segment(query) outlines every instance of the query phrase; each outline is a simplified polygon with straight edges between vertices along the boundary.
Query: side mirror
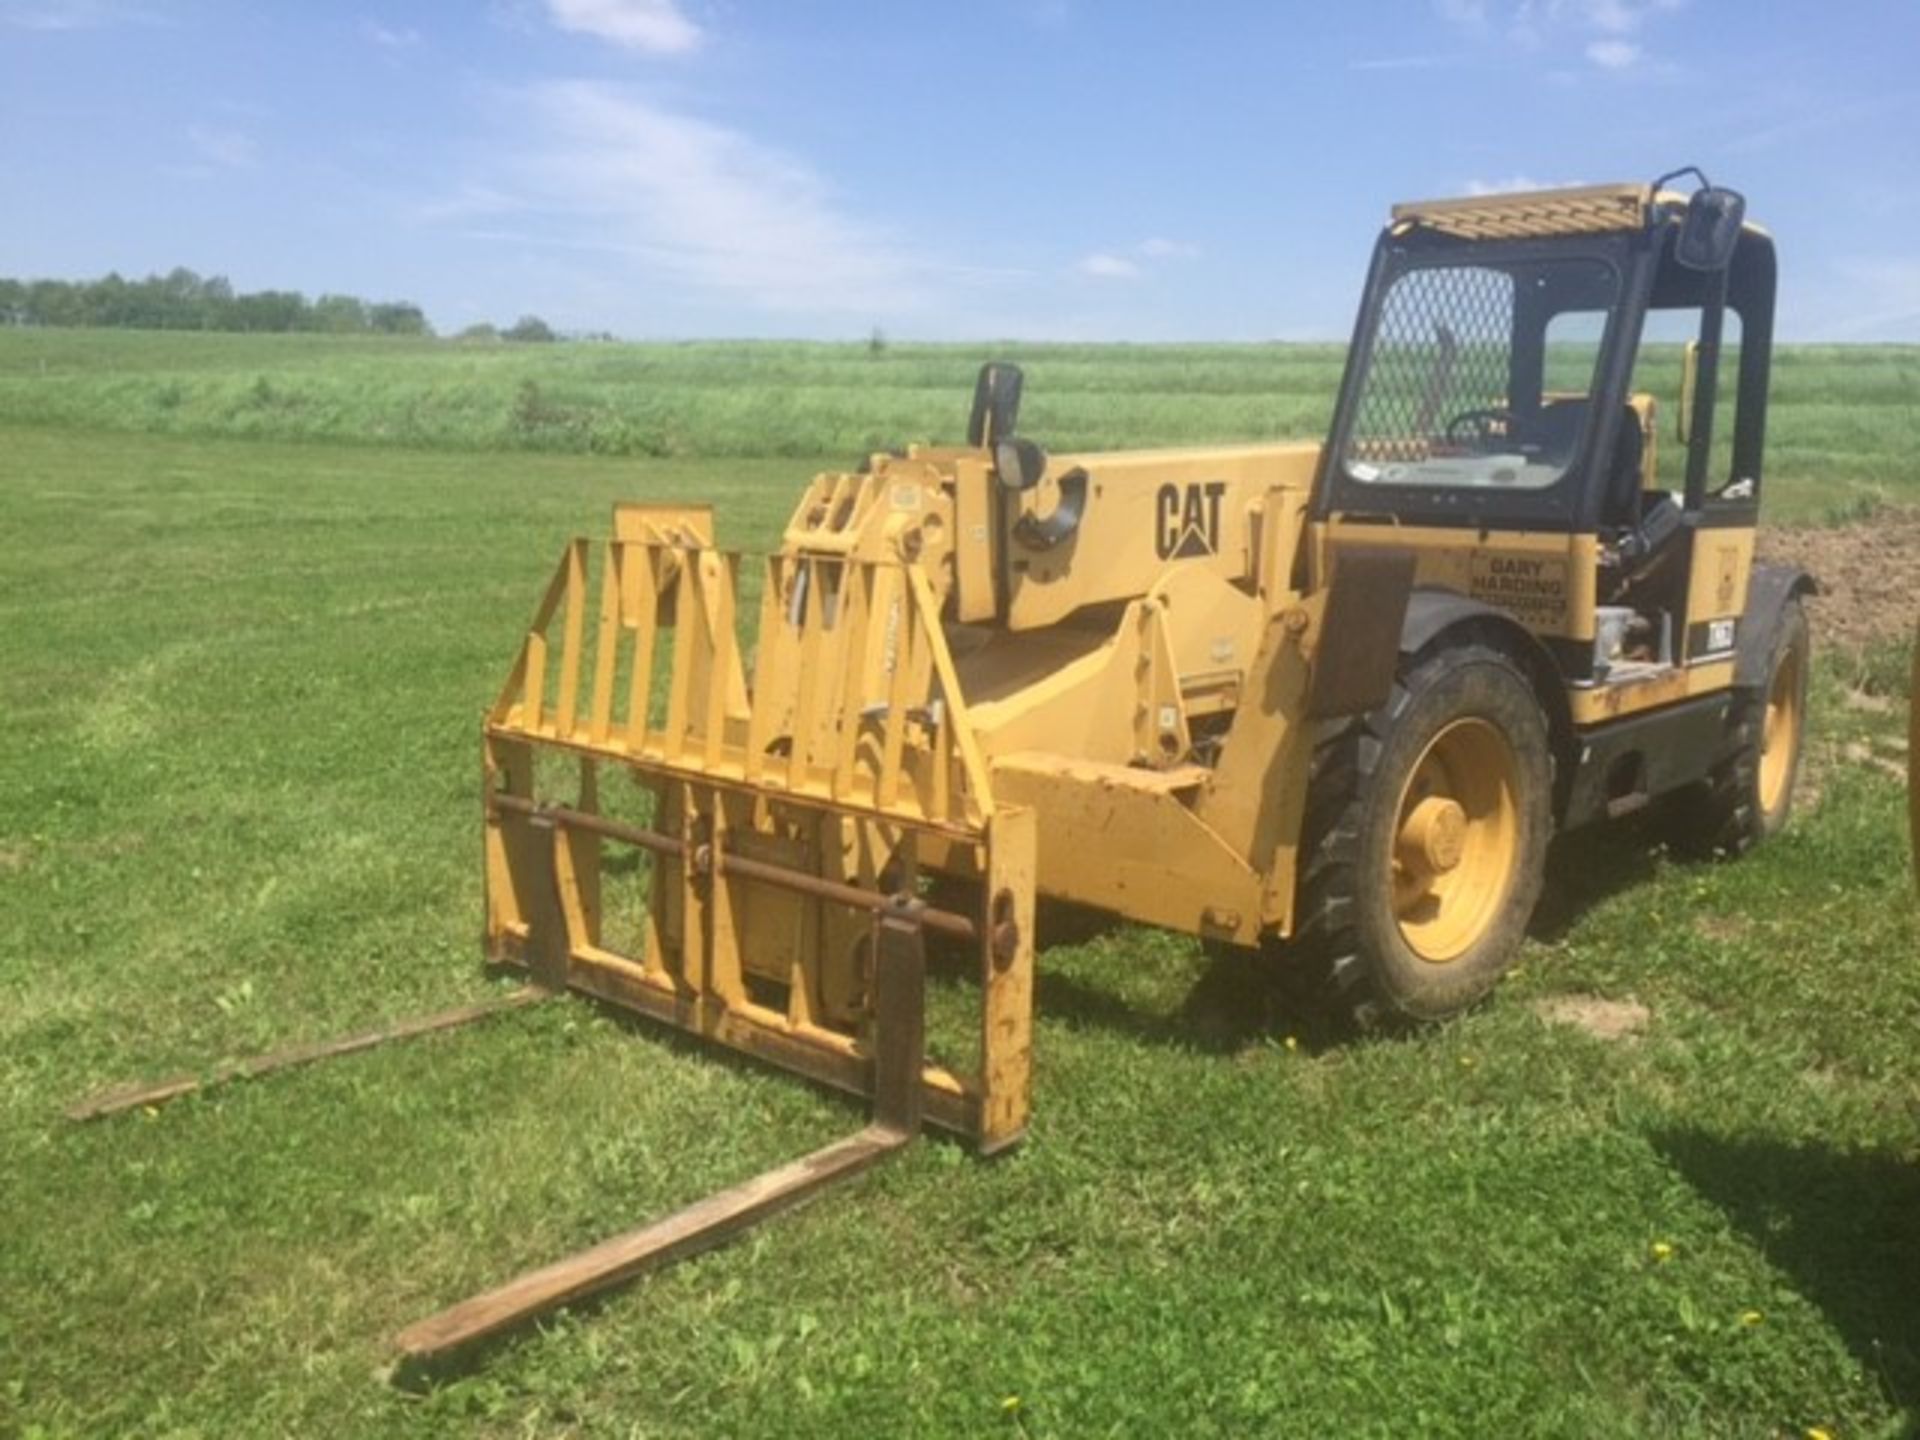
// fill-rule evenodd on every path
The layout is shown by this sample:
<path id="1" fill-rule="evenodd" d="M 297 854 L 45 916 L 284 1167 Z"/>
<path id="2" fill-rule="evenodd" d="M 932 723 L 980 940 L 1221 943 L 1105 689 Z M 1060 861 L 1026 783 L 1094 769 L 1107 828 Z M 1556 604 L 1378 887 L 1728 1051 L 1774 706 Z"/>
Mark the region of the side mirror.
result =
<path id="1" fill-rule="evenodd" d="M 1675 259 L 1682 266 L 1692 270 L 1712 272 L 1724 269 L 1731 259 L 1740 234 L 1745 212 L 1745 199 L 1740 193 L 1729 189 L 1704 185 L 1691 194 L 1675 246 Z"/>
<path id="2" fill-rule="evenodd" d="M 1038 444 L 1027 439 L 1010 438 L 995 441 L 992 446 L 994 465 L 1000 484 L 1007 489 L 1018 492 L 1030 490 L 1039 484 L 1046 470 L 1047 456 Z"/>
<path id="3" fill-rule="evenodd" d="M 1700 346 L 1697 340 L 1686 342 L 1683 354 L 1680 394 L 1676 420 L 1676 438 L 1682 446 L 1690 445 L 1691 425 L 1696 395 Z"/>
<path id="4" fill-rule="evenodd" d="M 978 373 L 967 432 L 968 445 L 976 448 L 991 445 L 1012 437 L 1016 427 L 1023 383 L 1023 377 L 1018 365 L 990 362 L 983 365 Z"/>

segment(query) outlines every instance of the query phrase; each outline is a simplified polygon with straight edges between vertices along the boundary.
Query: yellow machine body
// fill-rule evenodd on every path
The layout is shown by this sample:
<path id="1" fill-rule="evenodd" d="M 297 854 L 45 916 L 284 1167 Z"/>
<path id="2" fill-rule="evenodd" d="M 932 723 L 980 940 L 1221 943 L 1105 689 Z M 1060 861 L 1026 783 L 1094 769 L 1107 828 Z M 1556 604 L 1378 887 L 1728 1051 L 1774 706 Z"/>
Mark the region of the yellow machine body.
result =
<path id="1" fill-rule="evenodd" d="M 620 507 L 611 540 L 568 545 L 485 726 L 487 938 L 491 956 L 850 1090 L 870 1090 L 875 897 L 938 894 L 937 876 L 965 882 L 961 911 L 934 911 L 964 948 L 979 1010 L 967 1053 L 930 1051 L 923 1079 L 926 1117 L 994 1149 L 1016 1140 L 1027 1125 L 1036 896 L 1057 897 L 1210 939 L 1252 945 L 1293 933 L 1309 766 L 1334 691 L 1371 692 L 1391 669 L 1397 636 L 1366 619 L 1382 576 L 1491 607 L 1545 644 L 1593 645 L 1604 555 L 1593 531 L 1402 523 L 1313 505 L 1323 446 L 1297 443 L 1054 455 L 1018 489 L 990 435 L 969 446 L 920 446 L 811 481 L 774 555 L 754 563 L 716 548 L 711 515 L 699 508 Z M 1669 658 L 1541 695 L 1577 754 L 1584 729 L 1727 689 L 1735 658 L 1691 654 L 1680 636 Z M 1597 187 L 1555 208 L 1493 200 L 1397 211 L 1395 226 L 1519 227 L 1524 237 L 1640 223 L 1645 187 Z M 1720 525 L 1687 535 L 1687 618 L 1694 633 L 1746 609 L 1753 527 Z M 1630 401 L 1644 437 L 1639 483 L 1656 487 L 1652 397 Z"/>
<path id="2" fill-rule="evenodd" d="M 1650 186 L 1610 186 L 1399 206 L 1377 244 L 1327 442 L 1048 455 L 1017 433 L 1020 371 L 991 363 L 979 372 L 965 446 L 918 446 L 812 479 L 772 555 L 753 561 L 720 548 L 708 506 L 619 504 L 610 538 L 567 543 L 482 729 L 486 953 L 530 982 L 485 1001 L 86 1098 L 67 1113 L 87 1121 L 581 993 L 871 1099 L 858 1132 L 426 1316 L 395 1335 L 400 1377 L 421 1378 L 533 1318 L 714 1246 L 901 1151 L 929 1121 L 994 1152 L 1020 1140 L 1030 1119 L 1036 901 L 1050 896 L 1301 965 L 1352 1020 L 1430 1021 L 1488 995 L 1520 950 L 1554 831 L 1680 798 L 1673 844 L 1735 856 L 1786 824 L 1801 753 L 1810 651 L 1804 571 L 1754 561 L 1774 297 L 1772 242 L 1744 221 L 1745 199 L 1700 179 L 1690 199 Z M 1654 396 L 1638 386 L 1643 321 L 1679 315 L 1697 328 L 1679 367 L 1678 483 L 1658 474 Z M 1727 446 L 1712 445 L 1722 352 L 1736 381 Z"/>

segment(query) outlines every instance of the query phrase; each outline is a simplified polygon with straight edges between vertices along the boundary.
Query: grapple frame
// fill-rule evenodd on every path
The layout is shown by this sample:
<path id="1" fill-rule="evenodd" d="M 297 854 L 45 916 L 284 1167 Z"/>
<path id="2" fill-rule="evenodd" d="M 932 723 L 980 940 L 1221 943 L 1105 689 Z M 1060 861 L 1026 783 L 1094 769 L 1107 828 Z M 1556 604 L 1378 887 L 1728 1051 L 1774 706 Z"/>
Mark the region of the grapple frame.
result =
<path id="1" fill-rule="evenodd" d="M 612 541 L 568 543 L 485 726 L 486 945 L 493 961 L 526 967 L 541 985 L 577 990 L 857 1093 L 873 1094 L 875 932 L 881 915 L 911 904 L 922 926 L 968 948 L 980 991 L 976 1054 L 923 1066 L 924 1116 L 995 1151 L 1020 1138 L 1028 1112 L 1034 874 L 1034 817 L 1024 808 L 995 805 L 925 573 L 913 565 L 820 554 L 776 554 L 760 569 L 758 647 L 750 679 L 736 627 L 743 559 L 709 544 L 710 527 L 622 509 Z M 928 857 L 981 898 L 964 912 L 927 905 L 919 898 Z M 621 849 L 645 853 L 644 879 L 617 873 L 610 854 Z M 638 917 L 630 940 L 613 935 L 619 910 Z M 618 904 L 614 886 L 641 886 Z"/>

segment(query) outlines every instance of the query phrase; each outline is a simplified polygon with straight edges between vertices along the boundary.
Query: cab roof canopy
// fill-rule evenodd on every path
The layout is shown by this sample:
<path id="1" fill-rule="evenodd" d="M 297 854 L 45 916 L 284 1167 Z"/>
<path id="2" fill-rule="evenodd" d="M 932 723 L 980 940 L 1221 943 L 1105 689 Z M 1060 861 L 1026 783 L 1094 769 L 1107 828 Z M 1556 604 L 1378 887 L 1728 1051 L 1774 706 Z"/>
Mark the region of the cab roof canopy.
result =
<path id="1" fill-rule="evenodd" d="M 1671 190 L 1656 192 L 1647 184 L 1619 183 L 1468 197 L 1405 202 L 1392 207 L 1392 229 L 1398 234 L 1417 228 L 1467 240 L 1526 239 L 1642 230 L 1657 212 L 1676 217 L 1684 211 L 1688 196 Z M 1755 232 L 1750 224 L 1742 229 Z"/>

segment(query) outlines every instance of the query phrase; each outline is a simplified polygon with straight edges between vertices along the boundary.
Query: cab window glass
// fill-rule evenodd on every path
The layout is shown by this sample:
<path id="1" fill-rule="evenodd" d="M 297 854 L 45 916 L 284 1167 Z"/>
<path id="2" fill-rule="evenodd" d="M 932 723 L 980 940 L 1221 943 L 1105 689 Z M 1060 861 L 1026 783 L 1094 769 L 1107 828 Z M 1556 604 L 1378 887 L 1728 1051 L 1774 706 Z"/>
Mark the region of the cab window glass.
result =
<path id="1" fill-rule="evenodd" d="M 1543 401 L 1547 403 L 1584 398 L 1596 373 L 1607 316 L 1605 311 L 1562 311 L 1551 318 L 1546 327 L 1543 378 Z"/>
<path id="2" fill-rule="evenodd" d="M 1687 344 L 1699 339 L 1702 311 L 1695 307 L 1648 310 L 1630 385 L 1631 394 L 1652 397 L 1661 452 L 1657 488 L 1678 493 L 1684 488 L 1690 449 L 1686 433 L 1691 420 L 1681 404 Z M 1729 306 L 1724 312 L 1707 476 L 1708 494 L 1725 494 L 1728 486 L 1742 478 L 1734 475 L 1732 458 L 1741 357 L 1741 326 L 1738 313 Z"/>
<path id="3" fill-rule="evenodd" d="M 1395 276 L 1383 297 L 1354 416 L 1341 458 L 1347 474 L 1363 483 L 1520 490 L 1542 489 L 1558 480 L 1577 451 L 1598 372 L 1599 341 L 1619 287 L 1613 267 L 1591 260 L 1560 260 L 1501 266 L 1481 264 L 1423 265 Z M 1590 316 L 1590 325 L 1573 324 L 1561 335 L 1562 354 L 1543 354 L 1538 343 L 1545 318 L 1561 308 L 1577 308 Z M 1516 374 L 1516 346 L 1524 356 Z"/>

